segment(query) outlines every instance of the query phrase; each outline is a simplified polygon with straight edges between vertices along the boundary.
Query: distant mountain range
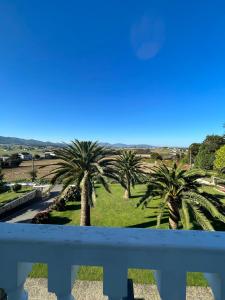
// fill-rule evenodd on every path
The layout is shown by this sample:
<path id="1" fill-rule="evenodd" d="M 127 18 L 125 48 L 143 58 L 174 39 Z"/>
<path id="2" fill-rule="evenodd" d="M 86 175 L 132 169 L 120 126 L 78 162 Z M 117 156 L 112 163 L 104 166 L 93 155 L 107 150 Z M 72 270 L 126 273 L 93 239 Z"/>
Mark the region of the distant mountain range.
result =
<path id="1" fill-rule="evenodd" d="M 24 139 L 13 137 L 6 137 L 0 136 L 0 144 L 5 145 L 18 145 L 29 146 L 33 146 L 42 147 L 40 146 L 46 147 L 50 146 L 55 147 L 59 147 L 63 145 L 62 143 L 45 142 L 33 139 Z"/>
<path id="2" fill-rule="evenodd" d="M 99 143 L 102 145 L 106 147 L 121 148 L 140 148 L 138 149 L 143 148 L 153 148 L 155 147 L 150 145 L 144 144 L 129 144 L 117 143 L 113 144 L 107 143 Z"/>
<path id="3" fill-rule="evenodd" d="M 49 142 L 50 141 L 45 142 L 33 139 L 23 139 L 15 137 L 6 137 L 0 136 L 0 144 L 3 145 L 17 145 L 43 147 L 62 147 L 63 145 L 63 143 L 59 143 Z M 99 143 L 102 145 L 107 147 L 120 148 L 153 148 L 153 146 L 145 144 L 129 144 L 131 145 L 120 143 L 111 144 L 109 143 Z"/>

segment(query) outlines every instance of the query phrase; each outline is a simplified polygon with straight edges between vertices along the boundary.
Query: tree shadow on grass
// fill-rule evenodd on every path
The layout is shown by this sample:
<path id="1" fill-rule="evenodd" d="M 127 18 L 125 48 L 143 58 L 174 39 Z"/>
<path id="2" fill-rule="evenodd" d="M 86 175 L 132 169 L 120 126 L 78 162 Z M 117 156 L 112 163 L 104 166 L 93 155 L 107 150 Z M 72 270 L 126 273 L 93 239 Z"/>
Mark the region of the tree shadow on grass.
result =
<path id="1" fill-rule="evenodd" d="M 157 223 L 157 221 L 156 216 L 150 216 L 145 218 L 151 219 L 149 221 L 140 223 L 138 224 L 127 226 L 125 227 L 130 228 L 141 228 L 156 227 Z M 161 220 L 161 224 L 168 223 L 168 216 L 164 216 Z"/>
<path id="2" fill-rule="evenodd" d="M 79 202 L 78 204 L 74 203 L 72 204 L 70 204 L 66 206 L 66 211 L 71 211 L 80 210 L 81 209 L 81 205 Z"/>
<path id="3" fill-rule="evenodd" d="M 138 195 L 132 195 L 131 194 L 130 199 L 141 198 L 145 195 L 144 194 L 140 194 Z"/>
<path id="4" fill-rule="evenodd" d="M 64 225 L 69 223 L 71 220 L 70 218 L 66 217 L 55 216 L 51 216 L 49 223 L 50 224 Z"/>

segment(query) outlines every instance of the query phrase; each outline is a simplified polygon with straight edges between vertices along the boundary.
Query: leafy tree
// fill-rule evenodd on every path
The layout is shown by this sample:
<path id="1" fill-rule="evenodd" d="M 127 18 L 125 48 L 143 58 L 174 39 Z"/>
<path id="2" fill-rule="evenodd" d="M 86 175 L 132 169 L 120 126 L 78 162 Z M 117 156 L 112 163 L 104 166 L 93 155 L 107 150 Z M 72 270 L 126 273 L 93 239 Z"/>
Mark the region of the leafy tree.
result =
<path id="1" fill-rule="evenodd" d="M 151 154 L 150 154 L 152 159 L 157 160 L 161 160 L 162 162 L 162 157 L 159 153 L 155 152 L 151 152 Z"/>
<path id="2" fill-rule="evenodd" d="M 35 154 L 34 157 L 35 160 L 38 160 L 42 157 L 38 154 Z"/>
<path id="3" fill-rule="evenodd" d="M 195 222 L 205 230 L 214 230 L 209 217 L 210 215 L 215 218 L 225 223 L 225 216 L 219 211 L 218 204 L 211 195 L 205 193 L 201 193 L 199 189 L 200 185 L 196 180 L 204 175 L 196 171 L 186 171 L 179 168 L 175 163 L 171 169 L 164 165 L 158 167 L 154 167 L 147 189 L 145 196 L 140 201 L 138 205 L 147 206 L 148 202 L 154 199 L 161 199 L 160 207 L 160 212 L 157 219 L 157 225 L 159 227 L 161 219 L 167 211 L 169 215 L 169 227 L 172 229 L 178 229 L 179 221 L 184 229 L 192 229 L 191 218 L 194 218 Z"/>
<path id="4" fill-rule="evenodd" d="M 225 141 L 224 137 L 216 135 L 210 135 L 212 136 L 207 136 L 203 143 L 201 145 L 198 153 L 196 157 L 195 164 L 198 167 L 207 170 L 213 169 L 214 162 L 215 158 L 215 153 L 221 146 L 225 145 Z"/>
<path id="5" fill-rule="evenodd" d="M 199 152 L 195 160 L 195 164 L 197 168 L 198 167 L 205 170 L 209 170 L 213 169 L 213 166 L 215 158 L 215 152 L 211 152 L 206 144 L 202 144 L 200 148 Z"/>
<path id="6" fill-rule="evenodd" d="M 17 183 L 13 185 L 12 188 L 13 191 L 16 192 L 20 191 L 22 189 L 22 185 Z"/>
<path id="7" fill-rule="evenodd" d="M 195 161 L 195 159 L 199 151 L 201 144 L 199 143 L 193 143 L 189 146 L 188 151 L 188 156 L 189 158 L 191 153 L 192 162 L 193 161 Z"/>
<path id="8" fill-rule="evenodd" d="M 55 151 L 61 162 L 57 162 L 58 167 L 50 173 L 55 175 L 52 179 L 52 183 L 54 183 L 58 180 L 62 181 L 64 190 L 71 185 L 80 186 L 81 192 L 81 207 L 80 226 L 91 226 L 90 208 L 93 204 L 93 199 L 94 181 L 95 179 L 102 183 L 102 184 L 109 193 L 110 191 L 106 178 L 111 175 L 113 160 L 112 156 L 113 150 L 101 146 L 96 142 L 76 140 L 62 148 Z"/>
<path id="9" fill-rule="evenodd" d="M 223 146 L 218 150 L 216 151 L 214 164 L 215 168 L 221 171 L 221 170 L 225 169 L 225 145 Z"/>
<path id="10" fill-rule="evenodd" d="M 225 138 L 223 136 L 215 135 L 208 135 L 204 141 L 203 140 L 203 144 L 207 145 L 209 150 L 213 152 L 214 152 L 220 148 L 221 146 L 225 145 Z"/>
<path id="11" fill-rule="evenodd" d="M 18 154 L 19 153 L 15 153 L 11 155 L 7 160 L 2 162 L 1 164 L 2 168 L 6 168 L 8 167 L 12 168 L 13 167 L 18 167 L 21 163 L 22 161 Z"/>
<path id="12" fill-rule="evenodd" d="M 118 154 L 116 161 L 115 160 L 114 173 L 115 173 L 117 177 L 115 177 L 119 182 L 125 190 L 124 197 L 125 199 L 129 199 L 131 196 L 131 186 L 133 186 L 137 183 L 139 183 L 143 181 L 144 177 L 144 171 L 141 162 L 142 162 L 142 158 L 134 151 L 128 150 L 123 150 L 119 156 Z"/>

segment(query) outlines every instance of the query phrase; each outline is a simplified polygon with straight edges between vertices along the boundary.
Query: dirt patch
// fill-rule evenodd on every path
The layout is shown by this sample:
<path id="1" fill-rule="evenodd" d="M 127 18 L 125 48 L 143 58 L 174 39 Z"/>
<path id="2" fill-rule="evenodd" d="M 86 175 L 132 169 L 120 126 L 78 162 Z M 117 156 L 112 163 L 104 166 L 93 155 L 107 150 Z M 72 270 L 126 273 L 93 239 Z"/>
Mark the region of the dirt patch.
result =
<path id="1" fill-rule="evenodd" d="M 11 168 L 3 169 L 4 179 L 7 181 L 29 180 L 31 180 L 31 176 L 30 173 L 32 170 L 32 161 L 24 161 L 19 167 L 15 168 Z M 51 171 L 55 169 L 57 167 L 57 163 L 61 160 L 54 159 L 50 160 L 39 160 L 34 162 L 35 167 L 37 171 L 37 178 L 39 179 L 45 176 L 49 179 L 53 176 L 49 175 Z"/>

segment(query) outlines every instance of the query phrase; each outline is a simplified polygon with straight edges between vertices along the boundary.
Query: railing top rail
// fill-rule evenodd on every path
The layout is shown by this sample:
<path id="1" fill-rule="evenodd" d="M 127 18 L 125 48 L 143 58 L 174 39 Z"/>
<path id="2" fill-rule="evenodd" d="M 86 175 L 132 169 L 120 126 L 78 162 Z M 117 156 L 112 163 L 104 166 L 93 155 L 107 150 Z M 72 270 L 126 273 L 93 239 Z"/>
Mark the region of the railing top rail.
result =
<path id="1" fill-rule="evenodd" d="M 74 226 L 48 225 L 18 224 L 0 223 L 0 244 L 4 242 L 22 243 L 23 242 L 27 243 L 44 244 L 70 245 L 70 247 L 111 247 L 135 249 L 139 248 L 154 249 L 152 248 L 185 249 L 211 251 L 225 251 L 225 232 L 188 231 L 180 230 L 162 230 L 127 228 L 86 227 Z"/>

